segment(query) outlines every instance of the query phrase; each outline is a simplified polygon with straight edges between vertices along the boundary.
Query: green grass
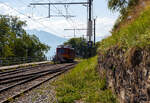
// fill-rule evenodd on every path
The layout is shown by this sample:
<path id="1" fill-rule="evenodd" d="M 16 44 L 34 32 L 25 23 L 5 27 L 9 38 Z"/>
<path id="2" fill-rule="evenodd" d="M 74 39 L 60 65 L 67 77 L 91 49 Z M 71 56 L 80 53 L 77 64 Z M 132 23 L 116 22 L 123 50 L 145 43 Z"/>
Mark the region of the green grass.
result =
<path id="1" fill-rule="evenodd" d="M 108 50 L 107 49 L 115 45 L 117 45 L 121 47 L 123 47 L 127 49 L 131 47 L 136 47 L 134 46 L 143 47 L 141 48 L 146 47 L 150 47 L 149 45 L 150 43 L 150 6 L 148 7 L 141 13 L 139 17 L 130 24 L 126 26 L 121 28 L 118 32 L 114 32 L 113 31 L 112 36 L 111 36 L 105 39 L 100 43 L 100 48 L 98 48 L 104 52 Z"/>
<path id="2" fill-rule="evenodd" d="M 61 76 L 59 80 L 57 80 L 54 84 L 55 87 L 56 85 L 56 93 L 59 103 L 72 103 L 76 100 L 85 101 L 83 102 L 90 103 L 98 103 L 96 102 L 105 103 L 115 103 L 116 101 L 115 96 L 113 96 L 112 92 L 108 89 L 106 89 L 106 80 L 99 77 L 98 71 L 96 71 L 97 63 L 97 57 L 95 57 L 88 59 L 84 60 L 81 62 L 73 69 L 67 73 Z"/>

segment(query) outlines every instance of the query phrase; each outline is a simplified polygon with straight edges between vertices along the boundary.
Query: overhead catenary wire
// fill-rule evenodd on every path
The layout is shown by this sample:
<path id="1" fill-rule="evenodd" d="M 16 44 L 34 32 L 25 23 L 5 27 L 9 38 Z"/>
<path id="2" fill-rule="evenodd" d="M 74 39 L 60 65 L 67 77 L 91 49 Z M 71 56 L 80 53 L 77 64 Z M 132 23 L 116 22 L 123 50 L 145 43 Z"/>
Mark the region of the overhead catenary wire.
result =
<path id="1" fill-rule="evenodd" d="M 65 20 L 69 21 L 69 19 L 72 24 L 72 27 L 75 28 L 79 26 L 78 22 L 75 22 L 78 20 L 75 21 L 71 18 L 69 18 Z M 62 15 L 63 13 L 54 5 L 56 9 L 60 11 Z M 64 0 L 67 1 L 69 0 Z M 68 12 L 69 14 L 69 9 Z M 51 0 L 49 0 L 49 1 L 50 1 Z"/>
<path id="2" fill-rule="evenodd" d="M 85 24 L 82 22 L 80 25 L 79 22 L 78 23 L 77 19 L 74 19 L 75 22 L 77 26 L 77 28 L 81 26 L 81 24 Z M 80 28 L 85 28 L 83 26 Z M 79 31 L 76 32 L 80 32 L 81 33 L 80 29 Z M 73 12 L 70 10 L 69 10 L 69 11 Z M 80 23 L 82 21 L 81 19 Z M 74 0 L 72 0 L 72 1 L 73 1 Z M 85 2 L 85 1 L 84 0 L 84 2 Z M 88 1 L 87 0 L 87 2 L 88 2 Z M 83 16 L 82 15 L 82 17 L 83 17 Z M 72 21 L 73 21 L 73 20 L 72 19 Z M 82 35 L 83 35 L 84 34 L 82 34 Z"/>
<path id="3" fill-rule="evenodd" d="M 80 26 L 78 22 L 76 21 L 78 20 L 74 20 L 71 18 L 67 18 L 69 19 L 65 19 L 72 25 L 73 28 L 76 28 Z M 62 10 L 60 10 L 54 5 L 53 5 L 59 12 L 60 13 L 63 15 L 64 14 L 60 11 Z M 52 2 L 50 0 L 47 1 Z M 65 0 L 67 1 L 69 0 Z M 64 17 L 65 17 L 65 16 L 64 15 Z M 70 22 L 71 22 L 72 23 L 70 23 Z"/>
<path id="4" fill-rule="evenodd" d="M 34 21 L 40 24 L 40 25 L 42 25 L 43 27 L 50 28 L 39 21 L 39 20 L 46 18 L 45 16 L 44 18 L 38 18 L 38 19 L 33 18 L 33 16 L 31 17 L 31 16 L 27 15 L 19 11 L 18 9 L 17 12 L 19 12 L 19 14 L 26 16 L 27 18 L 32 19 L 32 21 Z M 78 22 L 75 18 L 74 20 L 72 18 L 69 18 L 65 20 L 68 22 L 69 25 L 74 28 L 76 28 L 79 27 L 81 25 Z M 62 11 L 54 5 L 53 6 L 58 11 L 59 14 L 61 14 L 63 17 L 67 17 L 62 13 Z M 22 2 L 23 4 L 27 4 L 23 0 L 17 0 L 18 1 Z M 57 12 L 51 9 L 53 12 Z M 66 2 L 70 0 L 65 0 Z M 68 13 L 70 12 L 70 10 L 68 10 Z M 50 0 L 48 0 L 50 2 Z M 13 8 L 14 10 L 15 8 Z M 58 35 L 59 33 L 57 33 Z M 10 6 L 8 5 L 10 7 Z M 53 31 L 54 32 L 54 30 Z M 56 33 L 56 31 L 55 32 Z M 16 0 L 15 0 L 16 1 Z M 33 1 L 33 0 L 32 0 Z M 44 7 L 44 6 L 43 6 Z M 16 10 L 15 10 L 16 11 Z M 72 12 L 72 11 L 71 11 Z M 52 23 L 52 22 L 51 22 Z M 52 29 L 51 29 L 52 30 Z M 80 32 L 81 32 L 81 31 Z"/>
<path id="5" fill-rule="evenodd" d="M 42 19 L 47 18 L 47 17 L 35 19 L 33 19 L 33 15 L 32 18 L 30 17 L 32 16 L 28 16 L 21 12 L 17 10 L 17 12 L 18 12 L 23 15 L 28 17 L 28 18 L 35 20 L 34 21 Z M 75 28 L 75 24 L 71 18 L 69 22 L 69 19 L 67 19 L 67 22 L 72 26 L 74 27 L 72 28 Z M 65 17 L 65 15 L 61 12 L 63 11 L 59 10 L 56 6 L 54 6 L 57 11 Z M 22 1 L 18 1 L 26 5 L 25 2 L 24 2 L 21 0 Z M 41 25 L 45 27 L 45 25 L 39 22 Z M 50 9 L 53 11 L 55 10 Z M 7 5 L 7 6 L 11 7 L 8 5 Z M 16 2 L 16 4 L 17 4 L 17 3 Z M 13 7 L 13 9 L 14 9 L 14 8 Z M 15 11 L 16 11 L 16 10 L 15 9 Z M 70 24 L 70 22 L 71 22 L 71 23 Z M 47 28 L 47 27 L 46 26 L 46 28 Z"/>
<path id="6" fill-rule="evenodd" d="M 57 11 L 58 9 L 58 11 L 61 15 L 65 17 L 65 15 L 60 11 L 62 10 L 59 10 L 54 4 L 53 6 Z M 71 25 L 73 27 L 75 26 L 73 25 L 66 19 L 70 26 Z M 47 0 L 50 2 L 51 2 L 51 0 Z"/>
<path id="7" fill-rule="evenodd" d="M 76 28 L 76 25 L 78 27 L 77 23 L 75 22 L 74 24 L 74 21 L 70 18 L 65 20 L 67 21 L 70 26 L 71 24 L 71 27 Z M 66 17 L 62 12 L 60 9 L 58 9 L 54 4 L 53 6 L 58 12 L 60 14 L 65 17 Z M 50 0 L 47 1 L 52 2 Z M 65 0 L 67 1 L 69 0 Z M 46 4 L 48 4 L 47 2 Z M 34 3 L 33 2 L 33 4 L 34 4 Z"/>
<path id="8" fill-rule="evenodd" d="M 31 6 L 27 3 L 26 4 L 23 0 L 14 0 L 24 4 L 24 5 L 28 5 L 26 6 L 29 7 Z M 48 18 L 49 17 L 42 17 L 38 19 L 37 20 Z M 34 11 L 32 10 L 36 7 L 34 5 L 34 8 L 33 6 L 31 11 Z M 53 10 L 52 8 L 51 11 L 56 12 L 58 11 Z M 45 8 L 47 7 L 43 6 L 41 7 Z M 31 15 L 33 18 L 33 13 Z M 39 0 L 38 2 L 40 2 Z M 33 1 L 34 0 L 32 0 L 32 1 Z M 16 4 L 17 4 L 17 3 L 16 2 Z"/>
<path id="9" fill-rule="evenodd" d="M 50 28 L 42 23 L 33 18 L 32 17 L 25 14 L 16 9 L 5 3 L 1 1 L 0 2 L 1 3 L 8 7 L 12 9 L 18 13 L 26 17 L 28 18 L 26 19 L 29 19 L 39 24 L 44 27 L 49 29 L 53 32 L 57 34 L 60 34 L 58 33 L 54 30 L 51 28 Z"/>
<path id="10" fill-rule="evenodd" d="M 66 19 L 66 21 L 72 26 L 70 27 L 76 28 L 76 26 L 72 19 L 70 18 Z M 62 10 L 60 10 L 54 5 L 53 5 L 59 12 L 60 14 L 65 15 L 60 11 Z M 48 0 L 49 2 L 51 1 L 49 0 Z M 65 17 L 65 16 L 64 15 L 64 17 Z M 70 20 L 70 21 L 69 22 L 69 20 Z M 75 37 L 75 36 L 74 35 L 74 37 Z"/>

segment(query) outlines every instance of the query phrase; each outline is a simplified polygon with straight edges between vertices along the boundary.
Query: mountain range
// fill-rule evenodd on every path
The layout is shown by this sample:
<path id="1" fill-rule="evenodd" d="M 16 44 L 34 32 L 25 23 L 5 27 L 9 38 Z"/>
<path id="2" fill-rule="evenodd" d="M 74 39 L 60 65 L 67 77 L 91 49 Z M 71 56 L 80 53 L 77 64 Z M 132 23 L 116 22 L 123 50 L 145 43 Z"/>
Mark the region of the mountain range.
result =
<path id="1" fill-rule="evenodd" d="M 57 46 L 63 44 L 66 40 L 67 42 L 67 39 L 62 37 L 59 37 L 51 33 L 44 31 L 33 29 L 34 30 L 27 30 L 27 33 L 31 35 L 33 35 L 33 34 L 37 36 L 41 42 L 51 47 L 49 51 L 48 52 L 47 54 L 46 52 L 46 56 L 49 58 L 55 55 L 56 49 Z"/>

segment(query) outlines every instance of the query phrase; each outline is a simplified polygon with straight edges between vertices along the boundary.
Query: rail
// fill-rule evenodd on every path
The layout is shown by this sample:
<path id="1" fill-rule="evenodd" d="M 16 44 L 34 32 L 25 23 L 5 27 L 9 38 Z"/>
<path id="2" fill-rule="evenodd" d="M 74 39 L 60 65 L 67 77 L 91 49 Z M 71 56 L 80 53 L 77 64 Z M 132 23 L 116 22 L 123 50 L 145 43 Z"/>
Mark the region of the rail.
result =
<path id="1" fill-rule="evenodd" d="M 20 96 L 23 93 L 25 93 L 29 91 L 46 82 L 50 80 L 55 78 L 60 75 L 72 68 L 77 64 L 75 63 L 64 63 L 66 64 L 50 65 L 42 66 L 42 69 L 39 65 L 39 67 L 35 69 L 37 70 L 31 68 L 30 71 L 23 71 L 19 73 L 17 73 L 7 74 L 7 72 L 5 72 L 3 73 L 7 75 L 0 77 L 0 103 L 8 103 L 10 99 L 13 99 Z M 53 94 L 54 93 L 50 93 L 53 99 L 51 103 L 59 103 Z M 27 75 L 22 75 L 22 74 L 26 74 Z M 16 70 L 13 71 L 16 72 Z"/>
<path id="2" fill-rule="evenodd" d="M 51 61 L 52 59 L 52 57 L 46 58 L 42 58 L 38 57 L 34 58 L 28 57 L 29 58 L 23 57 L 16 57 L 2 58 L 0 56 L 0 68 L 2 66 L 6 66 L 20 64 L 28 63 L 35 62 L 39 62 L 48 60 Z"/>

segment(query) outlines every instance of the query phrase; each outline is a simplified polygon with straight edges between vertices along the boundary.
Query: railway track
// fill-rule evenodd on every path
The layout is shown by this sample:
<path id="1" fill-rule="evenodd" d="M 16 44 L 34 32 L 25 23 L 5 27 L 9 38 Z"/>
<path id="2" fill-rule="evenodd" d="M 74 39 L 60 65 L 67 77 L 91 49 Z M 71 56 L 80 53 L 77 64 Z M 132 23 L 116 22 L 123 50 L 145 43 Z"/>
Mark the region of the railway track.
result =
<path id="1" fill-rule="evenodd" d="M 8 71 L 2 74 L 0 74 L 0 103 L 8 103 L 11 99 L 21 95 L 19 94 L 21 94 L 33 89 L 34 88 L 47 81 L 63 73 L 71 68 L 75 66 L 76 63 L 67 63 L 65 64 L 49 65 L 41 67 L 37 67 L 37 70 L 36 67 L 33 69 L 22 69 L 21 72 L 18 68 L 19 71 L 15 70 L 10 72 L 11 71 Z M 1 76 L 2 75 L 4 76 Z"/>
<path id="2" fill-rule="evenodd" d="M 33 66 L 21 67 L 8 69 L 4 69 L 0 70 L 0 77 L 4 75 L 3 74 L 5 75 L 18 73 L 21 72 L 33 69 L 37 69 L 37 68 L 42 66 L 42 67 L 54 65 L 55 64 L 42 64 Z"/>

